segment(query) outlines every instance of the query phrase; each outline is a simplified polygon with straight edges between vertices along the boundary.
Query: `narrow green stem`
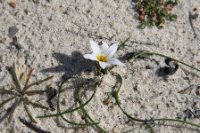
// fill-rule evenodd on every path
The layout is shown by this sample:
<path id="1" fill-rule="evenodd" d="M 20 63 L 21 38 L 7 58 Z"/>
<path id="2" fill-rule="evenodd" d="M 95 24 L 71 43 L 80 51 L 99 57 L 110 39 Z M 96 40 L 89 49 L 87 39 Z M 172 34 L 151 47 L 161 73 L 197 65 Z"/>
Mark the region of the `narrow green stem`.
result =
<path id="1" fill-rule="evenodd" d="M 133 117 L 126 112 L 121 106 L 119 99 L 119 93 L 121 88 L 122 82 L 122 78 L 119 74 L 112 72 L 110 73 L 112 74 L 116 77 L 117 81 L 117 84 L 119 84 L 116 91 L 114 91 L 114 96 L 116 103 L 123 113 L 129 118 L 135 121 L 140 122 L 144 122 L 146 121 L 141 119 L 135 118 Z"/>
<path id="2" fill-rule="evenodd" d="M 200 128 L 200 125 L 190 122 L 182 120 L 175 119 L 171 119 L 163 118 L 161 119 L 153 119 L 153 121 L 158 121 L 158 122 L 162 121 L 166 122 L 164 121 L 169 121 L 174 122 L 181 123 L 193 126 L 199 128 Z"/>
<path id="3" fill-rule="evenodd" d="M 95 122 L 90 116 L 87 112 L 83 106 L 81 109 L 87 118 L 93 123 L 95 123 Z M 78 86 L 77 99 L 80 105 L 83 103 L 82 99 L 80 97 L 80 92 L 81 88 L 79 87 Z M 108 133 L 108 132 L 97 124 L 92 125 L 94 126 L 102 133 Z"/>
<path id="4" fill-rule="evenodd" d="M 190 122 L 184 121 L 185 120 L 171 119 L 165 118 L 157 119 L 147 120 L 143 119 L 135 118 L 130 115 L 121 107 L 119 99 L 119 94 L 122 83 L 122 77 L 118 74 L 112 72 L 112 74 L 116 76 L 117 82 L 118 84 L 119 82 L 119 85 L 116 91 L 114 91 L 114 96 L 116 103 L 123 113 L 130 119 L 137 122 L 141 122 L 145 124 L 152 121 L 154 122 L 158 121 L 156 122 L 162 122 L 160 121 L 167 122 L 167 121 L 170 122 L 168 121 L 173 122 L 182 123 L 195 127 L 200 128 L 200 125 Z M 158 123 L 154 123 L 158 125 L 160 124 Z"/>
<path id="5" fill-rule="evenodd" d="M 167 56 L 166 55 L 154 52 L 150 52 L 146 51 L 148 52 L 142 52 L 134 56 L 134 58 L 137 58 L 141 56 L 147 55 L 151 56 L 152 55 L 156 55 L 161 57 L 168 58 L 177 62 L 188 67 L 200 72 L 200 69 L 197 68 L 191 65 L 189 65 L 186 63 L 184 63 L 184 62 L 171 57 Z"/>
<path id="6" fill-rule="evenodd" d="M 125 39 L 125 40 L 121 42 L 118 48 L 119 51 L 120 49 L 125 47 L 127 42 L 130 40 L 130 35 L 129 37 Z"/>
<path id="7" fill-rule="evenodd" d="M 64 115 L 62 114 L 72 113 L 80 109 L 88 104 L 92 99 L 95 95 L 96 91 L 96 89 L 95 89 L 92 95 L 86 102 L 75 108 L 71 110 L 67 110 L 63 112 L 59 113 L 61 114 L 56 113 L 58 114 L 53 114 L 41 116 L 36 117 L 38 118 L 42 118 L 53 117 L 61 115 L 60 114 Z"/>
<path id="8" fill-rule="evenodd" d="M 62 87 L 65 82 L 63 82 L 59 88 L 58 91 L 57 107 L 57 113 L 60 114 L 61 118 L 66 122 L 73 125 L 77 125 L 82 127 L 89 126 L 97 124 L 98 123 L 88 123 L 84 124 L 78 123 L 71 121 L 70 121 L 65 118 L 64 117 L 62 113 L 61 115 L 60 103 L 59 105 L 60 101 L 60 92 L 62 88 Z"/>

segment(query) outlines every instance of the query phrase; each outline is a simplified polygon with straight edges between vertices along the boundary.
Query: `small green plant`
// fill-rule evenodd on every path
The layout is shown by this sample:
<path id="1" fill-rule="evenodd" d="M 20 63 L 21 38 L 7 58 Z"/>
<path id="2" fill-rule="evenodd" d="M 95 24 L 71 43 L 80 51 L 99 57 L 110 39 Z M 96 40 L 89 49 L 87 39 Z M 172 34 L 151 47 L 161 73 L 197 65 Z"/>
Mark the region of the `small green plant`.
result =
<path id="1" fill-rule="evenodd" d="M 85 108 L 85 107 L 94 97 L 96 93 L 97 88 L 101 83 L 102 79 L 84 79 L 81 77 L 75 76 L 77 77 L 70 77 L 61 83 L 62 84 L 58 86 L 57 104 L 57 113 L 53 114 L 46 115 L 36 117 L 42 119 L 50 117 L 61 117 L 63 121 L 69 124 L 76 126 L 80 128 L 84 128 L 88 126 L 90 126 L 94 128 L 99 132 L 103 133 L 107 133 L 106 129 L 102 128 L 99 124 L 100 122 L 93 119 Z M 77 90 L 76 89 L 75 95 L 76 103 L 77 103 L 80 105 L 72 109 L 67 109 L 64 111 L 61 110 L 60 103 L 60 97 L 61 93 L 63 93 L 65 89 L 66 88 L 62 87 L 70 81 L 70 79 L 75 82 L 75 86 Z M 83 117 L 84 115 L 85 122 L 77 122 L 73 120 L 69 120 L 66 118 L 65 117 L 66 115 L 71 114 L 80 110 L 81 110 Z M 88 100 L 84 102 L 82 99 L 84 95 L 84 93 L 88 90 L 85 88 L 91 88 L 89 89 L 93 90 L 93 94 L 91 96 Z"/>
<path id="2" fill-rule="evenodd" d="M 111 55 L 113 55 L 116 51 L 118 49 L 128 45 L 124 44 L 129 40 L 129 38 L 121 43 L 120 47 L 114 46 L 116 47 L 108 47 L 107 45 L 99 46 L 93 42 L 91 46 L 93 50 L 93 53 L 99 52 L 102 60 L 98 60 L 98 56 L 94 56 L 91 54 L 86 54 L 85 58 L 86 57 L 97 62 L 96 75 L 92 78 L 84 78 L 78 75 L 70 77 L 66 79 L 62 79 L 56 90 L 49 98 L 50 106 L 51 104 L 51 98 L 57 96 L 56 113 L 39 116 L 37 118 L 43 119 L 53 117 L 60 117 L 65 123 L 73 125 L 76 128 L 84 128 L 89 126 L 93 128 L 98 132 L 103 133 L 108 133 L 108 130 L 101 126 L 100 120 L 93 115 L 93 117 L 91 114 L 86 107 L 92 100 L 94 98 L 98 88 L 103 82 L 105 72 L 109 73 L 116 79 L 115 84 L 112 89 L 108 98 L 110 100 L 112 97 L 113 102 L 130 121 L 131 122 L 137 123 L 143 126 L 151 133 L 155 133 L 155 126 L 160 125 L 173 126 L 175 123 L 185 127 L 192 128 L 199 130 L 200 129 L 200 125 L 194 123 L 185 119 L 177 118 L 155 118 L 151 117 L 147 119 L 143 119 L 133 116 L 131 111 L 130 113 L 126 111 L 126 107 L 122 106 L 123 102 L 120 101 L 120 92 L 122 88 L 123 80 L 122 76 L 116 72 L 112 71 L 113 65 L 122 65 L 123 63 L 116 59 L 114 61 L 115 63 L 108 61 L 108 64 L 104 65 L 99 63 L 105 63 L 104 57 L 109 59 L 113 59 Z M 10 96 L 0 104 L 0 108 L 10 101 L 15 99 L 15 101 L 7 111 L 0 119 L 1 123 L 5 118 L 9 117 L 11 118 L 14 111 L 18 105 L 23 104 L 26 111 L 30 120 L 27 122 L 25 118 L 19 117 L 19 121 L 35 132 L 40 132 L 49 133 L 49 131 L 45 131 L 32 122 L 36 122 L 27 107 L 30 103 L 33 107 L 38 107 L 43 109 L 47 109 L 49 108 L 37 103 L 32 102 L 27 98 L 32 95 L 38 95 L 49 92 L 48 88 L 44 90 L 29 90 L 29 88 L 33 86 L 38 85 L 52 78 L 53 77 L 47 77 L 46 79 L 42 80 L 29 84 L 29 81 L 33 71 L 33 69 L 30 70 L 25 78 L 23 78 L 24 73 L 17 72 L 14 66 L 8 69 L 15 85 L 11 90 L 6 89 L 2 89 L 0 92 L 1 95 L 6 95 Z M 177 66 L 182 65 L 188 67 L 199 72 L 200 72 L 200 69 L 176 59 L 165 55 L 160 53 L 145 51 L 134 52 L 126 53 L 122 60 L 127 61 L 131 61 L 131 59 L 143 59 L 150 56 L 157 56 L 165 58 L 165 62 L 167 66 L 164 69 L 167 75 L 171 75 L 175 73 L 179 67 Z M 61 96 L 68 88 L 68 83 L 73 83 L 74 91 L 74 107 L 67 108 L 61 105 Z M 75 112 L 78 112 L 83 120 L 77 121 L 67 118 L 67 116 Z M 90 97 L 84 97 L 87 95 L 87 91 L 93 91 Z M 134 128 L 123 132 L 133 132 Z M 106 100 L 105 105 L 109 103 Z M 22 85 L 23 80 L 24 81 L 23 88 Z M 102 58 L 102 54 L 106 54 L 103 56 Z M 65 108 L 65 110 L 62 109 Z"/>
<path id="3" fill-rule="evenodd" d="M 25 110 L 31 122 L 37 123 L 36 122 L 28 108 L 28 105 L 30 105 L 36 108 L 46 109 L 50 109 L 49 108 L 45 106 L 40 104 L 41 103 L 32 102 L 29 97 L 33 95 L 40 95 L 48 91 L 46 89 L 42 90 L 30 90 L 31 87 L 38 85 L 52 78 L 52 76 L 46 78 L 42 80 L 37 81 L 29 84 L 30 78 L 32 74 L 33 70 L 33 69 L 30 70 L 26 76 L 25 73 L 20 73 L 21 69 L 20 69 L 17 71 L 15 67 L 15 65 L 12 65 L 14 66 L 8 68 L 8 70 L 11 75 L 14 85 L 11 89 L 2 88 L 0 92 L 1 97 L 2 96 L 6 95 L 9 97 L 0 103 L 0 107 L 1 109 L 4 105 L 13 100 L 15 100 L 13 104 L 7 109 L 5 113 L 0 119 L 0 124 L 4 119 L 8 118 L 9 121 L 11 121 L 13 114 L 16 109 L 19 105 L 23 104 Z M 22 86 L 22 82 L 24 81 L 24 83 Z"/>
<path id="4" fill-rule="evenodd" d="M 135 2 L 135 8 L 139 15 L 139 17 L 138 17 L 141 23 L 139 27 L 142 29 L 143 29 L 147 26 L 151 27 L 153 26 L 157 26 L 158 28 L 162 28 L 166 20 L 175 21 L 177 19 L 177 15 L 170 13 L 176 4 L 177 6 L 178 0 L 134 0 Z"/>

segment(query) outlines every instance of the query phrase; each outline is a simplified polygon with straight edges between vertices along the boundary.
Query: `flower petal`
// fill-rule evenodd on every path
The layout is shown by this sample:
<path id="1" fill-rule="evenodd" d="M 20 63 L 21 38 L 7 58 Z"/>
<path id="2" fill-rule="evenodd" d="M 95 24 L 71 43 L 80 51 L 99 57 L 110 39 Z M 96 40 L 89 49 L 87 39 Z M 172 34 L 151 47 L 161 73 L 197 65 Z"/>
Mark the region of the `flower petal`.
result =
<path id="1" fill-rule="evenodd" d="M 108 62 L 113 65 L 124 66 L 126 65 L 120 61 L 119 60 L 115 58 L 111 58 L 111 60 L 110 58 Z"/>
<path id="2" fill-rule="evenodd" d="M 116 44 L 114 44 L 110 47 L 109 48 L 107 51 L 107 55 L 110 57 L 112 57 L 115 53 L 117 51 L 118 45 Z"/>
<path id="3" fill-rule="evenodd" d="M 95 55 L 93 54 L 86 54 L 85 53 L 84 58 L 92 60 L 95 60 L 96 62 L 97 59 Z"/>
<path id="4" fill-rule="evenodd" d="M 109 49 L 109 47 L 107 43 L 103 42 L 102 41 L 103 44 L 101 46 L 101 50 L 103 54 L 106 54 L 108 49 Z"/>
<path id="5" fill-rule="evenodd" d="M 101 68 L 105 69 L 109 64 L 104 62 L 101 62 L 100 60 L 99 64 Z"/>
<path id="6" fill-rule="evenodd" d="M 99 46 L 95 41 L 91 40 L 90 39 L 90 44 L 94 54 L 100 54 L 101 52 L 101 50 Z"/>

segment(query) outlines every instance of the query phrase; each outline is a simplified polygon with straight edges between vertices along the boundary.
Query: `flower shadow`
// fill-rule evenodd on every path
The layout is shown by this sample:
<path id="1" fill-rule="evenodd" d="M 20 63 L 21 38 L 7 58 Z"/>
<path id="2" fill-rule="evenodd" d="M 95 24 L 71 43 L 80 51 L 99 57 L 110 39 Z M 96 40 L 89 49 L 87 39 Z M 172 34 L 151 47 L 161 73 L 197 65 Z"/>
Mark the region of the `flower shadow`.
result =
<path id="1" fill-rule="evenodd" d="M 96 62 L 85 59 L 81 53 L 77 51 L 73 51 L 71 55 L 67 55 L 62 53 L 53 53 L 53 57 L 57 60 L 58 60 L 59 64 L 60 65 L 49 68 L 43 69 L 42 72 L 44 72 L 59 73 L 64 72 L 63 78 L 65 79 L 70 77 L 72 76 L 79 75 L 83 72 L 88 73 L 95 71 L 95 63 Z"/>

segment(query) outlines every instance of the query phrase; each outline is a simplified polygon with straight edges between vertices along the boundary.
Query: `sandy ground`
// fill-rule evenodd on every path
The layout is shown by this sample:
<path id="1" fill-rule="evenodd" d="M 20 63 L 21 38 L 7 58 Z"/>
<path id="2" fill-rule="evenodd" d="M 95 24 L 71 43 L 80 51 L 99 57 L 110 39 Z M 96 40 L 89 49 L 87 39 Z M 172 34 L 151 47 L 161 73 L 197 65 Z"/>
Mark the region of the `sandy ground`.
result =
<path id="1" fill-rule="evenodd" d="M 34 81 L 45 77 L 49 75 L 54 75 L 54 80 L 45 84 L 56 84 L 62 75 L 82 75 L 86 77 L 93 76 L 92 72 L 94 68 L 93 63 L 84 60 L 83 54 L 91 52 L 89 40 L 93 39 L 98 42 L 104 41 L 108 43 L 119 43 L 129 37 L 131 38 L 124 49 L 119 50 L 116 56 L 120 57 L 129 52 L 140 50 L 148 50 L 162 53 L 176 58 L 200 68 L 197 63 L 200 59 L 200 17 L 192 21 L 198 37 L 194 38 L 194 34 L 189 21 L 189 13 L 193 8 L 197 8 L 198 13 L 200 10 L 200 0 L 180 0 L 179 4 L 175 7 L 173 11 L 178 17 L 177 22 L 167 22 L 163 29 L 152 28 L 148 28 L 141 30 L 137 28 L 139 23 L 135 16 L 136 16 L 131 0 L 32 0 L 17 0 L 15 8 L 10 7 L 6 1 L 0 4 L 0 54 L 1 58 L 0 63 L 0 86 L 11 84 L 11 78 L 6 69 L 6 66 L 11 66 L 14 62 L 18 65 L 24 63 L 27 68 L 36 68 L 32 80 Z M 155 74 L 158 68 L 164 66 L 164 59 L 159 57 L 154 56 L 144 60 L 140 60 L 125 62 L 126 66 L 123 68 L 117 67 L 112 70 L 123 76 L 123 85 L 120 95 L 122 106 L 134 116 L 142 118 L 171 118 L 184 117 L 184 110 L 189 109 L 194 110 L 193 106 L 196 102 L 195 108 L 200 108 L 199 97 L 195 92 L 199 83 L 199 73 L 182 66 L 175 74 L 169 77 L 167 81 Z M 108 74 L 99 88 L 95 97 L 87 107 L 88 111 L 95 120 L 100 120 L 100 125 L 111 132 L 121 132 L 129 129 L 134 128 L 133 132 L 148 132 L 145 128 L 128 122 L 127 118 L 120 110 L 117 106 L 110 107 L 103 104 L 102 101 L 107 97 L 105 93 L 110 92 L 115 82 L 115 78 Z M 48 131 L 55 133 L 79 133 L 97 132 L 92 128 L 76 129 L 70 125 L 54 117 L 47 119 L 37 119 L 37 125 Z M 11 123 L 5 122 L 1 123 L 0 128 L 0 133 L 8 133 L 13 126 L 16 133 L 24 133 L 33 132 L 18 120 L 19 115 L 27 118 L 24 108 L 20 106 L 15 112 Z M 156 126 L 154 131 L 162 133 L 177 133 L 200 132 L 198 131 L 183 127 L 177 127 L 172 123 L 173 126 Z M 69 107 L 73 105 L 73 90 L 69 89 L 61 96 L 61 100 L 65 100 L 66 104 L 63 108 Z M 43 115 L 44 113 L 53 113 L 48 111 L 32 108 L 30 109 L 34 116 Z M 179 91 L 194 84 L 192 94 L 180 94 Z M 67 117 L 77 121 L 82 119 L 78 112 Z M 45 96 L 41 96 L 42 97 L 32 98 L 46 105 Z M 16 35 L 19 46 L 15 46 L 11 42 Z M 199 124 L 200 122 L 198 118 L 188 119 Z M 10 105 L 6 105 L 5 108 L 0 110 L 2 112 Z M 89 91 L 88 96 L 92 94 Z"/>

